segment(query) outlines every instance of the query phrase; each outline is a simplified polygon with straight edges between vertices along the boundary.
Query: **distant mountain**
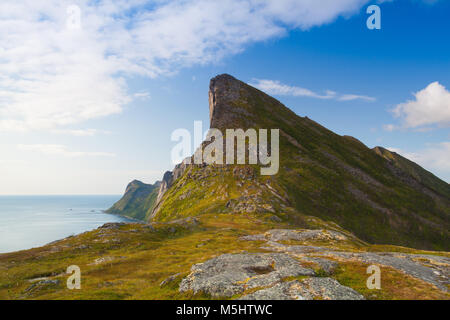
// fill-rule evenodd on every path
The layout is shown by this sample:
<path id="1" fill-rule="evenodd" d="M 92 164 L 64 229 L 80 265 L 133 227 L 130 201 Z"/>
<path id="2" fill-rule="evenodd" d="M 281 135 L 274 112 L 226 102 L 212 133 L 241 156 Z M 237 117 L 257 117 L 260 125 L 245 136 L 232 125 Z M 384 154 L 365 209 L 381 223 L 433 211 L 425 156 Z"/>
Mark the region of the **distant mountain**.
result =
<path id="1" fill-rule="evenodd" d="M 148 214 L 154 207 L 158 194 L 161 182 L 157 182 L 154 184 L 146 184 L 134 179 L 127 187 L 124 196 L 116 203 L 111 208 L 106 211 L 107 213 L 116 214 L 140 220 L 148 220 Z"/>
<path id="2" fill-rule="evenodd" d="M 284 221 L 300 227 L 310 226 L 311 216 L 335 223 L 352 232 L 361 239 L 372 243 L 401 245 L 425 249 L 450 250 L 450 185 L 409 160 L 380 147 L 370 149 L 355 138 L 336 134 L 308 118 L 299 116 L 272 97 L 228 75 L 220 75 L 210 81 L 210 127 L 222 130 L 235 128 L 280 129 L 280 169 L 278 174 L 273 176 L 262 176 L 257 165 L 178 165 L 174 171 L 166 173 L 155 201 L 154 191 L 150 193 L 145 200 L 141 196 L 136 204 L 131 196 L 126 202 L 129 213 L 133 213 L 132 208 L 139 208 L 139 213 L 134 216 L 146 216 L 152 221 L 166 221 L 209 213 L 249 214 Z M 202 143 L 203 149 L 208 143 Z"/>

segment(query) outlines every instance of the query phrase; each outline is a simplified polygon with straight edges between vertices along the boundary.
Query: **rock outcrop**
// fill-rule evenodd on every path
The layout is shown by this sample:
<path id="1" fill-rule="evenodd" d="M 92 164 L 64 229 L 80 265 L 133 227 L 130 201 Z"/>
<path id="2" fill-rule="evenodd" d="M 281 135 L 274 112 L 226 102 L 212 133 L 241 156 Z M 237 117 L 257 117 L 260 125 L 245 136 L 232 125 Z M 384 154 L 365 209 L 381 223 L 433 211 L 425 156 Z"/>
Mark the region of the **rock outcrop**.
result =
<path id="1" fill-rule="evenodd" d="M 280 283 L 270 288 L 259 290 L 253 293 L 241 297 L 240 300 L 364 300 L 363 296 L 351 288 L 344 286 L 334 279 L 323 277 L 317 277 L 298 280 Z"/>
<path id="2" fill-rule="evenodd" d="M 309 245 L 309 241 L 323 241 L 330 245 L 334 243 L 339 244 L 344 244 L 350 239 L 339 232 L 328 230 L 291 230 L 275 229 L 262 234 L 253 235 L 241 237 L 243 241 L 264 241 L 262 248 L 266 250 L 287 254 L 297 258 L 305 263 L 312 262 L 330 274 L 336 266 L 336 261 L 359 261 L 368 264 L 373 264 L 391 267 L 408 275 L 419 279 L 435 286 L 441 290 L 447 291 L 450 284 L 450 258 L 445 256 L 386 252 L 347 252 L 343 250 L 335 250 L 328 248 Z M 298 245 L 291 245 L 283 244 L 282 241 L 293 240 L 306 243 Z M 336 247 L 346 247 L 341 245 L 336 245 Z"/>
<path id="3" fill-rule="evenodd" d="M 179 288 L 180 292 L 204 293 L 215 298 L 237 298 L 243 300 L 360 300 L 365 298 L 353 289 L 341 284 L 335 279 L 331 277 L 340 263 L 351 263 L 355 262 L 392 268 L 401 272 L 408 276 L 419 279 L 447 293 L 450 282 L 450 261 L 449 257 L 420 254 L 359 252 L 353 252 L 309 245 L 310 242 L 322 241 L 330 246 L 334 243 L 337 248 L 346 247 L 351 239 L 347 236 L 339 232 L 331 230 L 314 230 L 272 229 L 263 234 L 250 235 L 241 237 L 241 241 L 262 241 L 261 248 L 272 253 L 254 253 L 226 254 L 220 256 L 192 266 L 190 274 L 181 281 Z M 297 241 L 303 245 L 284 244 L 285 241 Z"/>
<path id="4" fill-rule="evenodd" d="M 180 291 L 183 292 L 191 290 L 195 293 L 203 292 L 215 297 L 230 297 L 242 293 L 246 290 L 264 287 L 270 287 L 282 282 L 284 278 L 302 276 L 312 276 L 315 274 L 313 270 L 308 268 L 302 267 L 296 260 L 285 254 L 273 253 L 266 254 L 226 254 L 199 264 L 194 265 L 191 270 L 191 274 L 184 278 L 180 285 Z"/>
<path id="5" fill-rule="evenodd" d="M 189 275 L 183 279 L 180 285 L 180 292 L 193 291 L 193 293 L 205 293 L 217 298 L 240 296 L 241 300 L 310 300 L 317 299 L 340 300 L 361 300 L 365 298 L 353 289 L 342 285 L 334 279 L 326 277 L 315 277 L 316 273 L 312 269 L 301 266 L 300 262 L 287 254 L 279 253 L 265 253 L 263 254 L 226 254 L 193 266 Z M 288 279 L 302 276 L 306 278 L 299 280 L 289 281 Z"/>
<path id="6" fill-rule="evenodd" d="M 235 128 L 234 126 L 230 126 L 231 123 L 242 123 L 246 116 L 251 115 L 243 107 L 238 108 L 233 104 L 240 99 L 241 91 L 242 87 L 245 91 L 246 84 L 229 75 L 225 74 L 212 78 L 210 82 L 209 99 L 210 123 L 210 127 L 222 130 L 229 128 Z"/>

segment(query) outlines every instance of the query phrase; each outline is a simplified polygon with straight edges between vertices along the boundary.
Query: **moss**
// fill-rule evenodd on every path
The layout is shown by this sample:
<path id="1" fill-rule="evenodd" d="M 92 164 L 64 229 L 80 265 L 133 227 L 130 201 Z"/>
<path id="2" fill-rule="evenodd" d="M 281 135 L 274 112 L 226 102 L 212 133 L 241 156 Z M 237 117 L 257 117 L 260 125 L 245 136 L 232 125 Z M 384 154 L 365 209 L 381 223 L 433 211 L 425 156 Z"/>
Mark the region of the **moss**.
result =
<path id="1" fill-rule="evenodd" d="M 392 268 L 380 266 L 381 272 L 381 290 L 367 288 L 366 282 L 369 275 L 366 272 L 368 265 L 366 264 L 354 262 L 340 262 L 340 265 L 332 276 L 343 285 L 351 287 L 363 295 L 366 299 L 373 300 L 433 300 L 450 299 L 450 295 L 439 290 L 421 280 L 412 277 Z"/>
<path id="2" fill-rule="evenodd" d="M 223 253 L 247 251 L 251 252 L 258 250 L 258 244 L 237 239 L 251 230 L 255 232 L 263 232 L 274 225 L 254 222 L 249 218 L 244 216 L 216 215 L 218 216 L 206 216 L 202 224 L 196 227 L 190 227 L 186 224 L 155 224 L 153 231 L 144 225 L 136 224 L 127 225 L 115 230 L 102 231 L 108 236 L 99 238 L 100 229 L 64 240 L 53 245 L 10 254 L 0 255 L 0 297 L 6 299 L 208 299 L 206 295 L 179 294 L 176 282 L 161 288 L 160 283 L 175 273 L 188 274 L 192 265 Z M 68 276 L 64 272 L 69 265 L 79 265 L 82 273 L 82 290 L 67 290 L 63 285 Z M 61 283 L 60 287 L 38 290 L 27 294 L 26 289 L 31 285 L 28 280 L 47 276 L 52 279 L 59 279 Z M 98 264 L 93 263 L 100 257 L 113 257 L 113 260 Z M 119 240 L 119 243 L 101 242 L 112 239 Z M 86 246 L 85 250 L 74 249 L 81 245 Z M 196 245 L 207 242 L 200 250 Z M 62 251 L 55 251 L 58 247 Z"/>

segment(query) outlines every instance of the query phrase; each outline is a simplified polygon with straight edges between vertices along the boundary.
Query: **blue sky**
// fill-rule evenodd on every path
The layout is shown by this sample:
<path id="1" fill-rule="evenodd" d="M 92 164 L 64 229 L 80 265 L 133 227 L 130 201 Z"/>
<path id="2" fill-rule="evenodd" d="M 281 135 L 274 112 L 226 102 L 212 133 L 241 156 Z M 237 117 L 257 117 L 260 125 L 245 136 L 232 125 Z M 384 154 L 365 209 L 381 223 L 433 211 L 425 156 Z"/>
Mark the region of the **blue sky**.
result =
<path id="1" fill-rule="evenodd" d="M 4 150 L 0 159 L 0 194 L 121 194 L 130 180 L 139 179 L 151 183 L 160 178 L 165 170 L 172 170 L 171 150 L 175 143 L 170 140 L 171 133 L 178 128 L 193 130 L 194 120 L 203 120 L 206 131 L 209 121 L 207 92 L 210 78 L 221 73 L 228 73 L 273 95 L 298 114 L 309 117 L 339 134 L 353 135 L 369 147 L 380 145 L 395 150 L 420 164 L 446 181 L 450 181 L 450 80 L 449 1 L 424 1 L 402 0 L 379 3 L 381 10 L 381 30 L 368 30 L 366 8 L 375 2 L 360 0 L 326 1 L 319 6 L 313 2 L 285 0 L 262 5 L 258 0 L 239 1 L 227 0 L 220 5 L 200 0 L 170 1 L 121 0 L 114 3 L 81 1 L 40 4 L 24 0 L 0 5 L 0 44 L 0 65 L 5 72 L 0 76 L 0 147 Z M 79 9 L 80 23 L 67 30 L 67 16 L 77 12 L 70 5 Z"/>

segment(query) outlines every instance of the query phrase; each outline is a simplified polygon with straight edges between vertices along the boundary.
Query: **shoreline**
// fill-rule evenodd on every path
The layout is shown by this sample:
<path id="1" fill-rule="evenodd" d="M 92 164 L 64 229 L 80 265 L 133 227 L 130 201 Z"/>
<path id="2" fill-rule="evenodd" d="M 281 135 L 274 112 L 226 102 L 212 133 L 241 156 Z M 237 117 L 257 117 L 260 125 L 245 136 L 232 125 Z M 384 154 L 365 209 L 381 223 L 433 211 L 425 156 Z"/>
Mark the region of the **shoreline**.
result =
<path id="1" fill-rule="evenodd" d="M 65 239 L 95 230 L 106 223 L 122 222 L 129 223 L 143 223 L 130 217 L 107 213 L 105 208 L 109 208 L 116 197 L 110 198 L 110 195 L 66 196 L 11 196 L 0 196 L 0 206 L 0 232 L 1 238 L 0 255 L 8 254 L 40 248 Z M 69 201 L 63 201 L 66 197 Z"/>
<path id="2" fill-rule="evenodd" d="M 2 252 L 0 252 L 0 256 L 7 254 L 16 253 L 40 248 L 52 245 L 64 240 L 79 236 L 85 233 L 91 232 L 95 230 L 108 223 L 126 223 L 133 224 L 137 223 L 144 224 L 146 223 L 141 222 L 137 221 L 139 220 L 133 221 L 132 220 L 131 222 L 132 218 L 130 218 L 118 215 L 114 215 L 116 216 L 130 220 L 130 221 L 112 222 L 106 222 L 99 226 L 79 233 L 74 234 L 46 243 L 42 245 L 34 246 L 29 248 L 17 250 Z"/>

